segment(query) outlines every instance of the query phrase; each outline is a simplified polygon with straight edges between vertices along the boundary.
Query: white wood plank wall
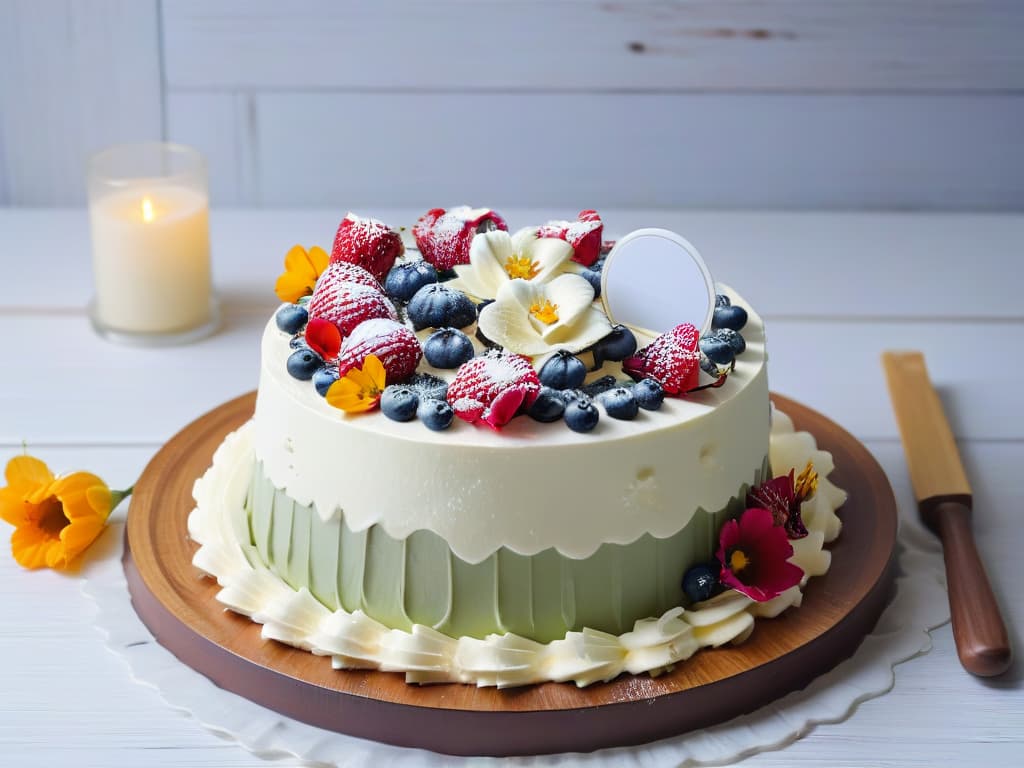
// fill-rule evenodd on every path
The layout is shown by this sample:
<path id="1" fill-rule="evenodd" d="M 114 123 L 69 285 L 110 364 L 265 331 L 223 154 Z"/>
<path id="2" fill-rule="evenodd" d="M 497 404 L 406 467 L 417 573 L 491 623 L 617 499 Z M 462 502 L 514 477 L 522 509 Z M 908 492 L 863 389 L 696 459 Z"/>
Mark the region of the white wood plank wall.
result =
<path id="1" fill-rule="evenodd" d="M 81 158 L 89 148 L 136 135 L 160 136 L 197 145 L 208 155 L 215 201 L 233 205 L 428 205 L 464 201 L 500 205 L 1021 210 L 1024 201 L 1024 4 L 1011 0 L 687 0 L 668 2 L 405 0 L 362 2 L 246 0 L 0 0 L 0 203 L 53 204 L 81 200 Z"/>

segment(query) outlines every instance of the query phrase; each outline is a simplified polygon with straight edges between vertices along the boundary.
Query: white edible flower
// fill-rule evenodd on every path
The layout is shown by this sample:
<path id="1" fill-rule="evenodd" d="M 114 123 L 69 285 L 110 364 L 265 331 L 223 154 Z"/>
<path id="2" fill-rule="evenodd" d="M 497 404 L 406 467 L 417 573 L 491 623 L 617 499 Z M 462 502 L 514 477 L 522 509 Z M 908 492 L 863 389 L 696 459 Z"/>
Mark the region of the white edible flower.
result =
<path id="1" fill-rule="evenodd" d="M 543 355 L 561 349 L 577 352 L 590 346 L 611 333 L 611 325 L 604 313 L 593 305 L 594 291 L 590 283 L 580 275 L 565 272 L 546 283 L 517 279 L 504 282 L 498 290 L 495 301 L 482 309 L 479 316 L 479 328 L 488 339 L 515 353 L 531 356 Z"/>
<path id="2" fill-rule="evenodd" d="M 572 246 L 563 240 L 555 238 L 537 238 L 537 227 L 526 227 L 512 235 L 499 229 L 475 235 L 471 242 L 469 264 L 454 266 L 458 277 L 449 284 L 481 300 L 497 298 L 500 287 L 516 279 L 537 283 L 546 283 L 558 274 L 576 269 L 571 259 L 574 252 Z"/>

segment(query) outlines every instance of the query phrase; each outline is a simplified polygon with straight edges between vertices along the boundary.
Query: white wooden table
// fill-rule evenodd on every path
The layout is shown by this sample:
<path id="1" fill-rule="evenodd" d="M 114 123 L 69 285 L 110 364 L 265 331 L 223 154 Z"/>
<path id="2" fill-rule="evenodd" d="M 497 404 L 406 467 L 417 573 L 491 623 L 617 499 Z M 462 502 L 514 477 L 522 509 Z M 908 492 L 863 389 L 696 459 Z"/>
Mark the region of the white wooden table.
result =
<path id="1" fill-rule="evenodd" d="M 662 226 L 682 232 L 701 249 L 714 274 L 747 296 L 768 321 L 772 388 L 829 415 L 866 443 L 890 475 L 907 526 L 916 526 L 906 468 L 877 358 L 884 348 L 920 348 L 926 353 L 933 378 L 939 386 L 976 492 L 976 534 L 1019 655 L 1024 617 L 1024 318 L 1021 269 L 1024 216 L 873 214 L 791 214 L 655 211 L 602 211 L 611 237 L 641 226 Z M 286 249 L 296 242 L 329 246 L 342 211 L 217 210 L 212 217 L 215 279 L 226 311 L 222 332 L 200 344 L 172 349 L 138 349 L 110 345 L 93 334 L 84 309 L 91 295 L 89 240 L 84 210 L 0 210 L 0 461 L 27 447 L 59 471 L 88 468 L 116 487 L 130 486 L 159 445 L 200 413 L 256 386 L 259 333 L 276 303 L 271 289 Z M 78 577 L 21 570 L 6 553 L 0 555 L 0 766 L 257 766 L 265 763 L 166 706 L 153 690 L 135 684 L 92 626 L 94 609 L 79 593 Z M 1024 695 L 1020 662 L 1003 678 L 986 682 L 967 675 L 957 664 L 950 628 L 935 631 L 933 652 L 897 668 L 895 690 L 863 705 L 845 723 L 822 726 L 784 750 L 752 756 L 745 766 L 854 766 L 1019 765 L 1024 753 Z M 503 210 L 513 227 L 575 212 Z M 418 211 L 361 210 L 395 224 L 412 222 Z"/>

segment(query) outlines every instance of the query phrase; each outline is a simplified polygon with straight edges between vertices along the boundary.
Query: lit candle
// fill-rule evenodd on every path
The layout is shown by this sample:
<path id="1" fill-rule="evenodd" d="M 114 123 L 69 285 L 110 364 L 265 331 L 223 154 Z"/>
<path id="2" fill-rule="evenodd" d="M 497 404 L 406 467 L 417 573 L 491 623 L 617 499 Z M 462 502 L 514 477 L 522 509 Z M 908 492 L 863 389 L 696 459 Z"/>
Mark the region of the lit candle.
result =
<path id="1" fill-rule="evenodd" d="M 193 339 L 210 331 L 215 323 L 211 286 L 206 177 L 202 159 L 195 150 L 167 144 L 142 144 L 111 148 L 94 157 L 90 169 L 89 189 L 95 287 L 93 323 L 102 334 L 122 340 L 161 342 Z"/>

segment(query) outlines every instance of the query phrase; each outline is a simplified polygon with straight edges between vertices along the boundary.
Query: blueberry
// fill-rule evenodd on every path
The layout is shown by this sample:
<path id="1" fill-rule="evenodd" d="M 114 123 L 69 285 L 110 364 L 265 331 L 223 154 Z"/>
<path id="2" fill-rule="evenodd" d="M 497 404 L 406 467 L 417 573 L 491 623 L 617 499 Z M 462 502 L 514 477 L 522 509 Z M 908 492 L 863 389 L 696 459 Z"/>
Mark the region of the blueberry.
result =
<path id="1" fill-rule="evenodd" d="M 664 401 L 665 393 L 663 388 L 660 383 L 655 380 L 650 378 L 646 378 L 637 383 L 633 388 L 633 394 L 640 408 L 652 411 L 660 409 Z"/>
<path id="2" fill-rule="evenodd" d="M 278 328 L 282 331 L 289 334 L 296 334 L 305 326 L 308 320 L 308 312 L 304 307 L 293 304 L 286 304 L 279 309 L 275 315 L 275 320 Z"/>
<path id="3" fill-rule="evenodd" d="M 712 326 L 714 329 L 725 328 L 737 331 L 741 330 L 745 325 L 748 319 L 748 313 L 741 307 L 733 305 L 732 306 L 716 307 L 713 317 Z"/>
<path id="4" fill-rule="evenodd" d="M 305 348 L 296 350 L 288 357 L 286 365 L 289 374 L 295 378 L 301 380 L 307 380 L 311 379 L 315 372 L 324 365 L 324 361 L 317 353 L 310 349 Z"/>
<path id="5" fill-rule="evenodd" d="M 436 376 L 426 373 L 416 373 L 406 382 L 407 386 L 415 389 L 422 399 L 435 399 L 444 400 L 447 394 L 448 384 L 442 379 Z"/>
<path id="6" fill-rule="evenodd" d="M 682 587 L 688 599 L 693 602 L 701 602 L 709 599 L 718 591 L 719 581 L 717 563 L 713 564 L 698 564 L 687 570 L 682 581 Z"/>
<path id="7" fill-rule="evenodd" d="M 715 308 L 727 307 L 731 305 L 731 302 L 728 296 L 723 294 L 717 294 L 715 298 Z"/>
<path id="8" fill-rule="evenodd" d="M 455 369 L 472 358 L 475 353 L 473 344 L 469 337 L 461 331 L 453 328 L 441 328 L 430 335 L 423 344 L 423 354 L 429 364 L 440 369 Z"/>
<path id="9" fill-rule="evenodd" d="M 381 411 L 389 418 L 396 421 L 409 421 L 415 417 L 419 403 L 419 396 L 413 388 L 405 385 L 392 385 L 386 387 L 381 397 L 380 403 Z"/>
<path id="10" fill-rule="evenodd" d="M 710 360 L 719 365 L 726 366 L 730 365 L 734 361 L 735 354 L 729 342 L 712 333 L 700 338 L 699 343 L 700 351 L 704 353 Z"/>
<path id="11" fill-rule="evenodd" d="M 331 366 L 326 366 L 319 369 L 313 374 L 312 381 L 317 392 L 322 396 L 326 396 L 328 390 L 333 383 L 339 379 L 337 369 Z"/>
<path id="12" fill-rule="evenodd" d="M 418 418 L 430 429 L 434 431 L 441 431 L 446 429 L 451 425 L 454 415 L 454 410 L 445 400 L 430 398 L 421 400 L 416 411 Z"/>
<path id="13" fill-rule="evenodd" d="M 700 354 L 700 366 L 703 371 L 709 375 L 716 378 L 720 375 L 718 365 L 711 360 L 702 352 Z"/>
<path id="14" fill-rule="evenodd" d="M 563 390 L 559 393 L 563 401 L 566 405 L 581 398 L 586 398 L 591 397 L 581 389 L 566 389 L 568 390 Z"/>
<path id="15" fill-rule="evenodd" d="M 393 298 L 407 303 L 423 286 L 438 282 L 438 272 L 431 263 L 421 260 L 395 265 L 386 276 L 384 288 L 387 294 Z"/>
<path id="16" fill-rule="evenodd" d="M 713 331 L 712 334 L 727 342 L 735 355 L 742 354 L 746 348 L 746 343 L 742 335 L 737 331 L 727 328 L 721 328 Z"/>
<path id="17" fill-rule="evenodd" d="M 440 284 L 428 284 L 419 289 L 409 302 L 407 309 L 409 318 L 413 322 L 414 329 L 451 327 L 462 328 L 472 324 L 476 319 L 476 307 L 466 294 Z"/>
<path id="18" fill-rule="evenodd" d="M 586 376 L 586 367 L 581 360 L 568 351 L 559 350 L 543 364 L 538 375 L 542 384 L 560 390 L 577 388 L 581 386 Z"/>
<path id="19" fill-rule="evenodd" d="M 564 419 L 567 426 L 575 432 L 588 432 L 594 429 L 599 420 L 599 411 L 590 398 L 585 396 L 581 396 L 567 403 L 564 414 Z"/>
<path id="20" fill-rule="evenodd" d="M 620 386 L 609 390 L 602 394 L 599 399 L 610 417 L 622 420 L 632 420 L 638 415 L 639 405 L 637 400 L 630 388 Z"/>
<path id="21" fill-rule="evenodd" d="M 453 269 L 448 269 L 446 270 L 438 271 L 438 282 L 445 282 L 454 279 L 458 276 L 456 271 Z"/>
<path id="22" fill-rule="evenodd" d="M 635 337 L 629 329 L 622 325 L 615 325 L 609 334 L 595 344 L 593 350 L 595 361 L 595 366 L 601 366 L 606 361 L 623 361 L 637 350 L 637 342 Z"/>
<path id="23" fill-rule="evenodd" d="M 308 348 L 308 343 L 305 338 L 304 333 L 300 332 L 290 339 L 289 344 L 290 348 L 295 349 L 301 349 Z"/>
<path id="24" fill-rule="evenodd" d="M 621 383 L 613 375 L 605 375 L 582 387 L 583 393 L 589 397 L 594 398 L 607 391 L 621 385 Z"/>
<path id="25" fill-rule="evenodd" d="M 537 397 L 527 411 L 528 415 L 535 420 L 541 422 L 553 422 L 562 418 L 565 410 L 565 403 L 558 391 L 550 387 L 542 386 Z"/>
<path id="26" fill-rule="evenodd" d="M 590 283 L 594 290 L 594 299 L 601 297 L 601 273 L 592 269 L 584 269 L 579 273 Z"/>

